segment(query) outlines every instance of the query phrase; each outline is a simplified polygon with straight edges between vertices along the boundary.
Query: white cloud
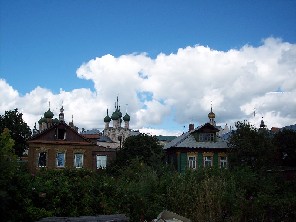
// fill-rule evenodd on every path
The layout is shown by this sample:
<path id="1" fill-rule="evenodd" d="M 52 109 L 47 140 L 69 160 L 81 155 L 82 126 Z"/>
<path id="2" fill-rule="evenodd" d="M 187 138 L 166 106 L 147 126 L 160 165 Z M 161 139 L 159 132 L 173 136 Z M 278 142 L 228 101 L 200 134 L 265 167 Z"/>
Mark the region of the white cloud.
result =
<path id="1" fill-rule="evenodd" d="M 178 136 L 182 134 L 183 132 L 179 130 L 180 131 L 176 130 L 171 130 L 161 129 L 149 128 L 143 127 L 145 128 L 141 128 L 138 130 L 142 133 L 145 133 L 149 135 L 158 135 L 167 136 L 165 135 L 172 136 Z"/>
<path id="2" fill-rule="evenodd" d="M 271 92 L 259 97 L 253 98 L 250 102 L 245 104 L 241 106 L 241 110 L 247 115 L 251 116 L 250 120 L 255 126 L 259 127 L 260 122 L 262 117 L 264 117 L 265 124 L 269 127 L 281 127 L 289 125 L 296 124 L 295 116 L 296 104 L 296 90 L 288 92 Z M 253 115 L 255 110 L 255 116 Z"/>
<path id="3" fill-rule="evenodd" d="M 0 113 L 4 113 L 7 109 L 8 110 L 16 108 L 14 107 L 17 101 L 16 100 L 19 96 L 18 92 L 11 87 L 4 79 L 0 79 Z"/>
<path id="4" fill-rule="evenodd" d="M 152 124 L 158 124 L 162 122 L 162 118 L 165 116 L 171 115 L 170 114 L 169 106 L 167 106 L 158 101 L 154 100 L 150 101 L 145 102 L 145 108 L 143 108 L 137 111 L 136 113 L 136 117 L 137 121 L 134 125 L 138 128 L 140 128 L 147 125 L 147 123 Z"/>
<path id="5" fill-rule="evenodd" d="M 81 65 L 77 71 L 77 77 L 94 82 L 95 91 L 83 88 L 70 91 L 61 90 L 57 95 L 48 90 L 38 87 L 24 96 L 20 96 L 5 80 L 0 80 L 0 95 L 7 95 L 1 97 L 0 112 L 18 106 L 31 126 L 33 125 L 48 108 L 48 101 L 52 102 L 51 107 L 57 117 L 61 105 L 64 105 L 66 118 L 70 121 L 73 113 L 75 124 L 86 129 L 103 127 L 103 119 L 106 114 L 106 108 L 109 108 L 109 115 L 113 113 L 115 100 L 118 94 L 122 112 L 124 115 L 126 107 L 131 117 L 131 127 L 138 129 L 143 129 L 148 126 L 154 128 L 168 116 L 172 115 L 177 124 L 186 125 L 191 122 L 205 123 L 212 102 L 217 122 L 231 125 L 234 121 L 247 119 L 259 124 L 262 116 L 269 127 L 274 126 L 279 127 L 296 123 L 296 90 L 296 45 L 281 41 L 280 39 L 270 38 L 263 40 L 261 47 L 246 45 L 239 49 L 232 49 L 228 51 L 219 51 L 199 45 L 178 49 L 177 53 L 168 55 L 160 54 L 154 59 L 150 58 L 146 53 L 117 56 L 107 55 L 98 57 Z M 255 107 L 257 116 L 251 116 Z M 282 93 L 272 93 L 280 89 Z M 169 124 L 165 130 L 166 132 L 170 130 Z"/>

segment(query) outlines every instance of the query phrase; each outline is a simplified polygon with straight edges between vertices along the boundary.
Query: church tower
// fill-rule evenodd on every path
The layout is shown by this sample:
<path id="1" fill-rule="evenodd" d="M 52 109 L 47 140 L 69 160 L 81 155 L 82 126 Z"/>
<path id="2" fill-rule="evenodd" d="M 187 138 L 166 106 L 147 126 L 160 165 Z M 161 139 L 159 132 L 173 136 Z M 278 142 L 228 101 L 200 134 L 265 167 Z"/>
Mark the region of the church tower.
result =
<path id="1" fill-rule="evenodd" d="M 117 99 L 115 103 L 115 111 L 111 114 L 113 115 L 109 116 L 108 108 L 107 110 L 107 114 L 104 119 L 105 127 L 103 131 L 103 135 L 108 137 L 120 147 L 122 142 L 128 137 L 129 137 L 131 133 L 131 129 L 129 127 L 130 117 L 128 113 L 126 113 L 123 117 L 121 110 L 120 105 L 119 107 L 118 96 Z M 109 125 L 111 121 L 113 122 L 113 126 Z M 121 126 L 122 122 L 124 122 L 124 126 Z"/>
<path id="2" fill-rule="evenodd" d="M 212 108 L 212 104 L 211 107 L 211 111 L 208 115 L 209 120 L 211 125 L 216 126 L 215 117 L 215 113 L 213 113 Z"/>
<path id="3" fill-rule="evenodd" d="M 105 125 L 105 129 L 108 129 L 109 127 L 109 126 L 111 119 L 108 113 L 108 108 L 107 110 L 107 114 L 105 118 L 104 119 Z"/>
<path id="4" fill-rule="evenodd" d="M 45 112 L 43 117 L 38 121 L 39 125 L 39 132 L 40 132 L 46 129 L 51 127 L 53 124 L 53 119 L 52 119 L 54 115 L 52 111 L 50 109 L 50 101 L 49 103 L 49 107 L 48 111 Z"/>
<path id="5" fill-rule="evenodd" d="M 265 129 L 266 127 L 265 122 L 264 124 L 263 116 L 260 124 L 260 129 Z"/>
<path id="6" fill-rule="evenodd" d="M 124 128 L 127 129 L 129 129 L 130 116 L 126 113 L 124 117 L 123 116 L 123 120 L 125 124 Z"/>
<path id="7" fill-rule="evenodd" d="M 64 121 L 64 112 L 63 114 L 64 110 L 63 105 L 60 110 L 59 119 L 59 121 Z"/>

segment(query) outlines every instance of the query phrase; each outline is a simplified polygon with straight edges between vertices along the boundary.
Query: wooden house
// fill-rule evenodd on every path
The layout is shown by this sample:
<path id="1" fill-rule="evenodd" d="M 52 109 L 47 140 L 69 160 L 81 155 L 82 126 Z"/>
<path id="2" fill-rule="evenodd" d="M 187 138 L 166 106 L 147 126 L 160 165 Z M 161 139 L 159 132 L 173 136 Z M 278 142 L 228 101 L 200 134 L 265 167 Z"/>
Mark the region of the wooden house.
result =
<path id="1" fill-rule="evenodd" d="M 47 117 L 47 122 L 42 118 L 45 122 L 39 123 L 41 126 L 34 136 L 27 141 L 29 146 L 28 155 L 28 164 L 29 170 L 33 173 L 41 169 L 50 169 L 81 168 L 93 170 L 104 168 L 116 157 L 116 151 L 102 146 L 98 146 L 98 145 L 77 132 L 77 128 L 73 127 L 73 123 L 68 125 L 64 122 L 62 113 L 63 109 L 61 109 L 60 117 L 60 121 L 51 121 L 53 115 Z"/>
<path id="2" fill-rule="evenodd" d="M 227 143 L 219 134 L 220 130 L 216 127 L 214 119 L 215 115 L 211 109 L 211 113 L 209 113 L 210 122 L 196 128 L 195 129 L 193 124 L 189 124 L 189 131 L 183 134 L 164 146 L 166 154 L 167 163 L 173 165 L 178 172 L 183 172 L 188 169 L 196 170 L 203 167 L 227 167 Z"/>

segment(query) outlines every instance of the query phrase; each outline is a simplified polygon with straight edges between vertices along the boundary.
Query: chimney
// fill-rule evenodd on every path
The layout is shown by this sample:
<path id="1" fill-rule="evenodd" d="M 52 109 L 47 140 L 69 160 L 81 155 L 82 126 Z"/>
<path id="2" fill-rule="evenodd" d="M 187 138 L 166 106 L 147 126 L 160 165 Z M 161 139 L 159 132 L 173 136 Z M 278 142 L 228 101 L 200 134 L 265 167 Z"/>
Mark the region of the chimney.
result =
<path id="1" fill-rule="evenodd" d="M 194 124 L 189 124 L 189 131 L 193 130 L 194 128 Z"/>

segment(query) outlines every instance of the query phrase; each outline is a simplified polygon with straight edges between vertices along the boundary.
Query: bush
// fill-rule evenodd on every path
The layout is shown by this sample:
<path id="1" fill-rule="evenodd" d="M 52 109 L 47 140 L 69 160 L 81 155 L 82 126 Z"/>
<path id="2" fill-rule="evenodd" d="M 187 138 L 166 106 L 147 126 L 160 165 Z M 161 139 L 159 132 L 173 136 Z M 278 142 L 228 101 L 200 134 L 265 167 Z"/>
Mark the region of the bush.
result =
<path id="1" fill-rule="evenodd" d="M 193 221 L 290 221 L 296 220 L 296 190 L 295 181 L 284 181 L 278 175 L 272 174 L 262 175 L 247 167 L 242 167 L 232 170 L 212 168 L 200 169 L 196 171 L 188 170 L 183 175 L 164 167 L 155 168 L 144 163 L 138 159 L 133 159 L 129 165 L 119 170 L 115 176 L 109 175 L 103 170 L 99 173 L 85 170 L 75 170 L 71 169 L 59 170 L 47 170 L 41 171 L 35 175 L 31 175 L 23 171 L 16 171 L 13 178 L 8 181 L 4 200 L 6 213 L 3 221 L 35 221 L 43 217 L 56 216 L 78 216 L 106 214 L 124 214 L 129 217 L 131 222 L 136 221 L 150 221 L 165 209 L 189 218 Z"/>

